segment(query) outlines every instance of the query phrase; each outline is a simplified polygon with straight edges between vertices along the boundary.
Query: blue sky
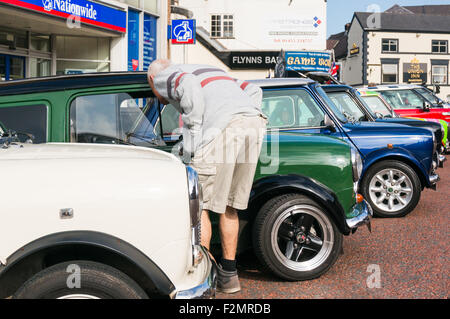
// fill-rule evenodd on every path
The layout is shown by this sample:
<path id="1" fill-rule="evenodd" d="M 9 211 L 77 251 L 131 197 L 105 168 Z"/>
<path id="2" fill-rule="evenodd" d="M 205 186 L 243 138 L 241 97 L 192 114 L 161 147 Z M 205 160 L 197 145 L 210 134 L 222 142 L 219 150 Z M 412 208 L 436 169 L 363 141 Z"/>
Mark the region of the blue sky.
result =
<path id="1" fill-rule="evenodd" d="M 359 11 L 366 12 L 369 5 L 376 4 L 381 7 L 381 12 L 396 4 L 403 5 L 422 5 L 445 4 L 450 4 L 450 0 L 377 0 L 328 0 L 327 11 L 327 38 L 332 34 L 338 33 L 344 31 L 344 25 L 348 22 L 350 22 L 354 12 Z"/>

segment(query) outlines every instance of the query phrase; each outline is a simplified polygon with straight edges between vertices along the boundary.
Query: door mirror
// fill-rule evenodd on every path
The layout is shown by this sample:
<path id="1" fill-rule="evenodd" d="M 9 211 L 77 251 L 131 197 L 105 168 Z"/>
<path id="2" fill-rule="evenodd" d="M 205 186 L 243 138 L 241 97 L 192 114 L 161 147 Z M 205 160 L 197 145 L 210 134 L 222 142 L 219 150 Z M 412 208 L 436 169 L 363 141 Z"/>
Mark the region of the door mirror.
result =
<path id="1" fill-rule="evenodd" d="M 423 111 L 426 112 L 430 112 L 431 107 L 430 104 L 424 101 L 423 104 Z"/>
<path id="2" fill-rule="evenodd" d="M 375 112 L 376 118 L 379 119 L 383 119 L 384 117 L 381 113 L 377 112 Z"/>
<path id="3" fill-rule="evenodd" d="M 336 132 L 336 126 L 332 119 L 327 115 L 329 114 L 325 114 L 324 119 L 324 126 L 332 132 Z"/>

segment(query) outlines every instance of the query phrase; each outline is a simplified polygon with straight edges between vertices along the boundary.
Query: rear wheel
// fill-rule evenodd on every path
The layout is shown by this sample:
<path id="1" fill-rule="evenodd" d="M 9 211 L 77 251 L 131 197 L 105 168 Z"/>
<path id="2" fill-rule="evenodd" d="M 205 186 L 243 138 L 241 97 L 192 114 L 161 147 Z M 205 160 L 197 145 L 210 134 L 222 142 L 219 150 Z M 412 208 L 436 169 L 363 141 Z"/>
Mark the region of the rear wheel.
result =
<path id="1" fill-rule="evenodd" d="M 144 299 L 148 298 L 144 291 L 129 277 L 125 274 L 116 269 L 106 265 L 94 262 L 86 261 L 72 261 L 58 264 L 43 270 L 31 278 L 18 290 L 14 296 L 17 299 Z"/>
<path id="2" fill-rule="evenodd" d="M 420 199 L 421 191 L 421 183 L 415 171 L 408 165 L 398 161 L 392 160 L 388 160 L 374 164 L 369 168 L 361 184 L 361 190 L 365 199 L 369 201 L 374 211 L 374 215 L 380 217 L 402 217 L 410 213 L 417 205 Z"/>
<path id="3" fill-rule="evenodd" d="M 325 273 L 336 261 L 340 253 L 342 246 L 343 237 L 332 220 L 318 204 L 306 196 L 297 194 L 287 194 L 270 199 L 260 210 L 253 225 L 253 245 L 255 253 L 265 268 L 276 275 L 284 279 L 293 281 L 314 279 Z"/>

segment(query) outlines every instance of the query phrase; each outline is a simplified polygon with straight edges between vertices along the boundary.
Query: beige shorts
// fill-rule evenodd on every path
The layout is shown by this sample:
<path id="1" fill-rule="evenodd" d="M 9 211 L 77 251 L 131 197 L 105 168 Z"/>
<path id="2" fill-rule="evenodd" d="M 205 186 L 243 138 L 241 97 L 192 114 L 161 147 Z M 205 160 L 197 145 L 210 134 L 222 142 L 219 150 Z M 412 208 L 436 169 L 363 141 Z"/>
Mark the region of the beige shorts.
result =
<path id="1" fill-rule="evenodd" d="M 199 179 L 203 192 L 203 209 L 212 211 L 220 214 L 225 213 L 226 206 L 232 207 L 238 210 L 246 210 L 249 198 L 266 128 L 267 120 L 262 116 L 250 116 L 236 115 L 225 129 L 216 138 L 196 152 L 191 164 L 199 175 Z"/>

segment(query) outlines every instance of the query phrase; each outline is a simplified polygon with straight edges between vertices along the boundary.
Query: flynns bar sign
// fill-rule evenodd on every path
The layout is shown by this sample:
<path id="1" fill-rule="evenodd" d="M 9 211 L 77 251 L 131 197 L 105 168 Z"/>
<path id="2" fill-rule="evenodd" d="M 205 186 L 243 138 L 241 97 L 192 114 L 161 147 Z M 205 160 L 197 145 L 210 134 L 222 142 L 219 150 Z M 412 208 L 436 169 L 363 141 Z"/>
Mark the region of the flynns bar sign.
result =
<path id="1" fill-rule="evenodd" d="M 121 10 L 115 9 L 111 7 L 103 5 L 86 0 L 0 0 L 0 3 L 4 3 L 10 5 L 15 6 L 50 15 L 65 18 L 69 18 L 74 17 L 79 18 L 80 22 L 90 25 L 124 33 L 126 32 L 126 12 Z"/>

